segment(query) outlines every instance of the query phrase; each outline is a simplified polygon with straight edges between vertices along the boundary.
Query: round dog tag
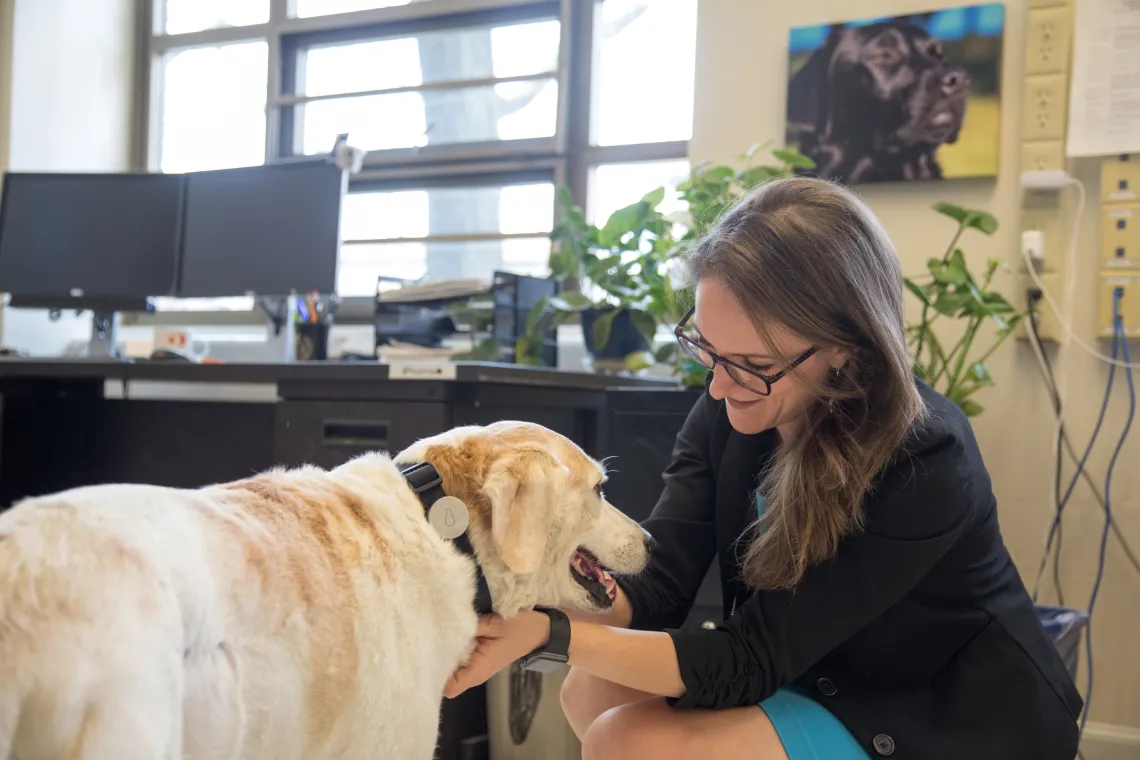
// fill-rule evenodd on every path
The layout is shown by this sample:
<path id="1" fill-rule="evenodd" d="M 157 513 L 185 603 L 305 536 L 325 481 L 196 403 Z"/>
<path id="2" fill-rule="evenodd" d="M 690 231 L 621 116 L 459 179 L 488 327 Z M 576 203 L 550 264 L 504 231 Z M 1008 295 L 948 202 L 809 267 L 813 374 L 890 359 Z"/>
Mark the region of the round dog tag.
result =
<path id="1" fill-rule="evenodd" d="M 429 510 L 428 518 L 430 523 L 441 537 L 447 540 L 452 540 L 460 536 L 467 530 L 469 523 L 468 510 L 466 504 L 456 497 L 444 496 L 433 503 Z"/>

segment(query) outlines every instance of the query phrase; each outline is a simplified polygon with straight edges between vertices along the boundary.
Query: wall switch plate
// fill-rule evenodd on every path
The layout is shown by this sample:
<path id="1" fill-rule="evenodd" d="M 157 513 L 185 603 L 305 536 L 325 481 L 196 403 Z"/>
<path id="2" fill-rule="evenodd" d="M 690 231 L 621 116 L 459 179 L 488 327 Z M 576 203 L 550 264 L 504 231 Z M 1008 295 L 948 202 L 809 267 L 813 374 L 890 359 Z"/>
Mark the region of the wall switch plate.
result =
<path id="1" fill-rule="evenodd" d="M 1029 76 L 1024 79 L 1022 118 L 1022 140 L 1027 141 L 1037 141 L 1060 140 L 1064 139 L 1067 113 L 1067 96 L 1066 77 L 1063 73 Z"/>
<path id="2" fill-rule="evenodd" d="M 1025 72 L 1026 76 L 1062 72 L 1067 71 L 1072 35 L 1072 12 L 1066 7 L 1029 9 L 1027 16 Z"/>

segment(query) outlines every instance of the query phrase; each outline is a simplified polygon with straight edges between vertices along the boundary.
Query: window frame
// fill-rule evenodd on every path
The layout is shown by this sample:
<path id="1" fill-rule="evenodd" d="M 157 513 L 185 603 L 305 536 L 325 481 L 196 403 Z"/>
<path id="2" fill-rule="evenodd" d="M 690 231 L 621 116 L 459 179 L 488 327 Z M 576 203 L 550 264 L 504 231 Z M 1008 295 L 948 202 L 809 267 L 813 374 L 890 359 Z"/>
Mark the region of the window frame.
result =
<path id="1" fill-rule="evenodd" d="M 476 184 L 491 176 L 514 178 L 548 173 L 556 187 L 566 186 L 575 202 L 586 209 L 591 169 L 602 164 L 688 159 L 688 140 L 605 146 L 590 145 L 594 95 L 592 74 L 595 67 L 596 9 L 601 0 L 432 0 L 382 8 L 303 18 L 290 16 L 291 0 L 271 0 L 268 23 L 167 35 L 162 30 L 164 0 L 142 0 L 138 27 L 141 55 L 136 69 L 136 115 L 133 139 L 135 169 L 154 170 L 160 158 L 163 56 L 182 49 L 260 40 L 268 43 L 265 151 L 266 163 L 303 159 L 292 155 L 296 72 L 299 51 L 310 45 L 369 40 L 389 36 L 555 17 L 560 21 L 560 47 L 556 75 L 559 92 L 555 131 L 553 137 L 473 143 L 431 145 L 420 148 L 369 151 L 361 172 L 350 178 L 349 192 L 388 187 Z M 351 321 L 371 322 L 371 298 L 345 298 Z M 184 323 L 193 312 L 172 312 L 147 315 L 141 319 Z M 369 302 L 366 316 L 362 305 L 348 304 L 356 300 Z M 561 221 L 555 208 L 554 223 Z"/>

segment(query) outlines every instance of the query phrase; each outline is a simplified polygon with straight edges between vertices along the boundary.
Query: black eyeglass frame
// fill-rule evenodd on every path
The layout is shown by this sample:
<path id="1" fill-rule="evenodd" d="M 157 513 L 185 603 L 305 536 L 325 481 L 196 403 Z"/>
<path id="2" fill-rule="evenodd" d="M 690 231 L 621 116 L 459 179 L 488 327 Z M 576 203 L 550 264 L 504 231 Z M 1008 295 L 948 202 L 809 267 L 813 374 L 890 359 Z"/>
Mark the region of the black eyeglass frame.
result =
<path id="1" fill-rule="evenodd" d="M 680 346 L 689 357 L 708 370 L 714 370 L 718 363 L 755 377 L 765 383 L 765 392 L 744 383 L 730 371 L 726 372 L 732 380 L 745 389 L 761 395 L 770 395 L 772 384 L 784 377 L 817 352 L 818 348 L 814 346 L 808 349 L 774 375 L 766 375 L 727 359 L 708 348 L 699 344 L 687 335 L 683 331 L 695 313 L 695 307 L 689 310 L 674 329 L 675 336 Z M 690 347 L 698 352 L 706 354 L 710 357 L 712 366 L 707 365 L 691 351 Z"/>

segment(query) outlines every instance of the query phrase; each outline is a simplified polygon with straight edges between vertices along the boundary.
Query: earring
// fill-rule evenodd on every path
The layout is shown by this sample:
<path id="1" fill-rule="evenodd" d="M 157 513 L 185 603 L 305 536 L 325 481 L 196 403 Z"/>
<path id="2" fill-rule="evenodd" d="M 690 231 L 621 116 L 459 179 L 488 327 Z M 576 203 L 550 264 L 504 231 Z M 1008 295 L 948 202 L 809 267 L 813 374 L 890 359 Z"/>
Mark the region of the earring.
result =
<path id="1" fill-rule="evenodd" d="M 834 368 L 832 372 L 832 381 L 834 385 L 838 386 L 841 378 L 841 372 L 840 368 Z M 829 414 L 834 412 L 835 402 L 835 397 L 828 397 L 827 404 Z"/>

